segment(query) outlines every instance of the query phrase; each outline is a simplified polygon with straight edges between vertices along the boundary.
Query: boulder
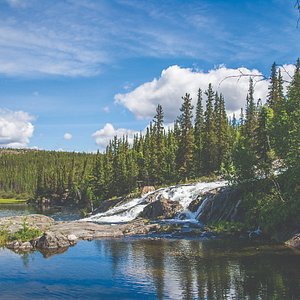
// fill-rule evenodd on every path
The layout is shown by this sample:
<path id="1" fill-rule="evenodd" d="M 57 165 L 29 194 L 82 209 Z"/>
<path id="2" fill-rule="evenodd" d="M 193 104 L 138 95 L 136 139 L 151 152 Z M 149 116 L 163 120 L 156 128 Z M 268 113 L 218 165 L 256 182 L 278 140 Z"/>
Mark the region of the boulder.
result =
<path id="1" fill-rule="evenodd" d="M 183 209 L 182 205 L 178 202 L 169 200 L 169 199 L 162 198 L 160 199 L 155 201 L 146 206 L 142 212 L 140 213 L 140 217 L 149 219 L 153 219 L 162 218 L 167 219 L 174 218 L 179 212 L 183 210 Z"/>
<path id="2" fill-rule="evenodd" d="M 295 248 L 300 250 L 300 233 L 296 234 L 292 237 L 292 238 L 285 242 L 285 243 L 287 246 Z"/>
<path id="3" fill-rule="evenodd" d="M 23 251 L 27 251 L 33 249 L 33 247 L 31 243 L 29 242 L 25 242 L 21 244 L 19 248 L 19 250 Z"/>
<path id="4" fill-rule="evenodd" d="M 142 196 L 150 192 L 154 192 L 155 191 L 155 187 L 153 186 L 144 186 L 142 189 L 141 194 Z"/>
<path id="5" fill-rule="evenodd" d="M 197 218 L 201 223 L 206 224 L 210 222 L 228 221 L 243 222 L 244 216 L 244 212 L 241 207 L 241 203 L 240 196 L 238 191 L 227 188 L 222 188 L 211 191 L 204 196 L 201 202 L 202 208 Z"/>
<path id="6" fill-rule="evenodd" d="M 45 232 L 43 236 L 37 240 L 36 247 L 40 249 L 52 249 L 63 248 L 68 247 L 72 245 L 69 240 L 68 237 L 60 233 L 56 232 L 57 233 L 51 232 Z"/>

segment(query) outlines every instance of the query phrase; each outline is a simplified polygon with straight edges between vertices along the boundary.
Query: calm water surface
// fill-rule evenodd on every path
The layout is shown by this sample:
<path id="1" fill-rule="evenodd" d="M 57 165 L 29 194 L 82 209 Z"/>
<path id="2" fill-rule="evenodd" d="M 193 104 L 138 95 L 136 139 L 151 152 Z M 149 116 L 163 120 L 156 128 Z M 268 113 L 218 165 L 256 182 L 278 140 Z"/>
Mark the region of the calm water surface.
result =
<path id="1" fill-rule="evenodd" d="M 0 217 L 6 217 L 24 215 L 34 214 L 38 213 L 39 214 L 43 214 L 51 217 L 58 221 L 75 220 L 80 219 L 80 213 L 78 210 L 69 208 L 67 209 L 60 207 L 52 208 L 41 210 L 33 206 L 25 205 L 27 204 L 0 204 Z"/>
<path id="2" fill-rule="evenodd" d="M 127 239 L 113 239 L 88 242 L 80 242 L 75 246 L 63 253 L 50 256 L 44 256 L 39 252 L 21 255 L 17 254 L 5 249 L 0 249 L 0 299 L 7 299 L 218 299 L 300 299 L 300 254 L 282 246 L 258 245 L 222 240 L 205 241 L 140 238 L 129 238 Z"/>

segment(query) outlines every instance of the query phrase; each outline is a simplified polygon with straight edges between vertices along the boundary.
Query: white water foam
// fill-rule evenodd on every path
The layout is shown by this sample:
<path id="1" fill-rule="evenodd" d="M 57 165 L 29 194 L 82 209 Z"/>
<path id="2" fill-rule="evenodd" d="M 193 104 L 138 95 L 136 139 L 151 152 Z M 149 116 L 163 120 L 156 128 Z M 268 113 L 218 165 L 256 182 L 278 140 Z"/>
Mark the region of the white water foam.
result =
<path id="1" fill-rule="evenodd" d="M 107 211 L 103 213 L 99 213 L 89 217 L 82 220 L 87 221 L 103 223 L 115 223 L 128 222 L 133 220 L 138 217 L 138 216 L 149 203 L 146 202 L 147 197 L 152 194 L 156 193 L 156 199 L 163 197 L 168 199 L 172 201 L 177 201 L 183 206 L 183 210 L 181 214 L 183 214 L 187 217 L 182 221 L 190 221 L 195 222 L 197 217 L 200 213 L 204 205 L 205 199 L 200 206 L 197 211 L 193 213 L 188 210 L 188 205 L 200 195 L 198 194 L 203 194 L 213 189 L 225 186 L 228 183 L 225 181 L 217 181 L 208 183 L 203 182 L 199 183 L 184 185 L 173 186 L 165 188 L 160 189 L 145 195 L 141 198 L 136 198 L 124 203 L 115 206 Z"/>

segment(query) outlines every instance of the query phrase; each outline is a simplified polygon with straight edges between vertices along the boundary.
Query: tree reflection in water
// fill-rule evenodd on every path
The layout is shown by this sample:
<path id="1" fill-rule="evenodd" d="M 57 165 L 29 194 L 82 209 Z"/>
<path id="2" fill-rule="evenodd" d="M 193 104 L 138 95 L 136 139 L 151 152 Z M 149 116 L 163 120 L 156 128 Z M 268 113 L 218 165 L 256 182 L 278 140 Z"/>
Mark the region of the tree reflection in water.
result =
<path id="1" fill-rule="evenodd" d="M 207 241 L 203 242 L 195 240 L 142 239 L 125 239 L 121 240 L 106 240 L 97 242 L 98 248 L 104 251 L 105 255 L 110 256 L 114 275 L 119 278 L 155 289 L 158 299 L 228 299 L 296 299 L 300 294 L 300 255 L 285 247 L 276 245 L 247 244 L 247 242 L 223 240 Z"/>

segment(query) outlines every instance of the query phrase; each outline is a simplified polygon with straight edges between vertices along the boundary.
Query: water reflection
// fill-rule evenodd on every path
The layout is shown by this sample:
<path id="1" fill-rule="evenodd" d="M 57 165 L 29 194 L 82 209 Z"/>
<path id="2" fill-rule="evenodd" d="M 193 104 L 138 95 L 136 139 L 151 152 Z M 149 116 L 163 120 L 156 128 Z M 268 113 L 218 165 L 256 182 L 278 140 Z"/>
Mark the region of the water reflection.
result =
<path id="1" fill-rule="evenodd" d="M 40 207 L 40 208 L 22 203 L 23 204 L 0 204 L 0 217 L 7 217 L 23 215 L 36 214 L 43 214 L 49 216 L 53 218 L 57 221 L 67 221 L 76 220 L 81 218 L 79 209 L 73 208 L 75 209 L 70 208 L 58 207 Z"/>
<path id="2" fill-rule="evenodd" d="M 105 254 L 111 256 L 114 276 L 122 277 L 126 280 L 134 281 L 140 284 L 147 284 L 155 288 L 156 298 L 161 299 L 260 299 L 296 299 L 300 294 L 300 256 L 289 249 L 279 246 L 248 245 L 240 242 L 224 241 L 213 241 L 203 242 L 187 240 L 142 239 L 130 241 L 117 240 L 97 241 L 98 249 L 103 247 Z"/>

